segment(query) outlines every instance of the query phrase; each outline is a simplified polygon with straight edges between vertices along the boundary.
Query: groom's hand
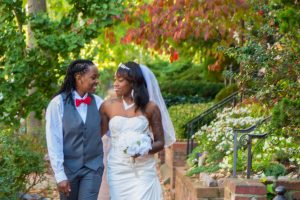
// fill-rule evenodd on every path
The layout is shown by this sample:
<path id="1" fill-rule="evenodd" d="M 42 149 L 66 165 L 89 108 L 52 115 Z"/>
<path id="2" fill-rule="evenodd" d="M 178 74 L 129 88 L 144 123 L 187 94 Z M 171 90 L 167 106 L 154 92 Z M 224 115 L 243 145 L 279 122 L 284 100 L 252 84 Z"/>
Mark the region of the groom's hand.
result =
<path id="1" fill-rule="evenodd" d="M 71 190 L 70 184 L 68 180 L 65 180 L 58 183 L 58 190 L 62 193 L 67 196 L 69 196 L 69 194 Z"/>

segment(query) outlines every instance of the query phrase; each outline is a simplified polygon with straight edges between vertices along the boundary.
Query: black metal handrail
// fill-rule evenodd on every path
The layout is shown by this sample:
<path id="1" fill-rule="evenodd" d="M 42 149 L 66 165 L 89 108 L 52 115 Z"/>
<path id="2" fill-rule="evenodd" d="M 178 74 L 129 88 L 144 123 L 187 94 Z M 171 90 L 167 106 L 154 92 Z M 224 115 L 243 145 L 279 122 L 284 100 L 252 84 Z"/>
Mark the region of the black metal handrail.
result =
<path id="1" fill-rule="evenodd" d="M 198 129 L 204 125 L 208 124 L 214 119 L 216 115 L 215 111 L 222 109 L 231 102 L 233 107 L 235 106 L 237 102 L 237 98 L 239 94 L 238 92 L 235 92 L 225 98 L 218 103 L 214 105 L 197 116 L 188 122 L 185 126 L 185 130 L 187 134 L 187 155 L 189 155 L 192 151 L 194 147 L 194 140 L 193 136 Z"/>
<path id="2" fill-rule="evenodd" d="M 269 116 L 261 120 L 254 125 L 246 129 L 235 129 L 233 130 L 234 134 L 234 149 L 233 155 L 234 153 L 233 164 L 233 177 L 236 178 L 236 172 L 237 160 L 238 142 L 240 142 L 245 138 L 243 137 L 248 137 L 247 142 L 248 155 L 247 158 L 247 179 L 251 178 L 250 177 L 252 165 L 252 155 L 251 151 L 252 147 L 252 139 L 256 138 L 260 139 L 264 138 L 268 135 L 267 133 L 257 134 L 251 134 L 255 129 L 263 123 L 271 118 L 271 116 Z M 239 140 L 238 139 L 238 134 L 241 133 L 242 133 Z"/>

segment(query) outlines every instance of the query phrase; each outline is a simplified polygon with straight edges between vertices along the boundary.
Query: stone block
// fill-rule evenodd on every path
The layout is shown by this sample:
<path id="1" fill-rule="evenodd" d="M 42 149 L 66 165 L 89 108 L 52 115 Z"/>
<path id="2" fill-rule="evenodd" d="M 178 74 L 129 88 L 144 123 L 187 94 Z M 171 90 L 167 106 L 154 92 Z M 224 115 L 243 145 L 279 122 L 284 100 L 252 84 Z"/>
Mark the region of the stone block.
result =
<path id="1" fill-rule="evenodd" d="M 199 175 L 199 179 L 203 181 L 204 186 L 211 187 L 217 187 L 218 185 L 217 181 L 209 176 L 209 174 L 205 173 L 200 173 Z"/>

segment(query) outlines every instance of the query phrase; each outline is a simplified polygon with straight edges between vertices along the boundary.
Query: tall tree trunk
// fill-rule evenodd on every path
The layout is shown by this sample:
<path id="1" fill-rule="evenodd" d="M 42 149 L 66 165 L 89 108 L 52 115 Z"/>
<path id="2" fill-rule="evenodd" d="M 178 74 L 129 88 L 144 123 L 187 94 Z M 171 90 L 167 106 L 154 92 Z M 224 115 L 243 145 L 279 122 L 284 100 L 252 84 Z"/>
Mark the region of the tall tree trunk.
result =
<path id="1" fill-rule="evenodd" d="M 27 125 L 27 133 L 30 134 L 34 135 L 38 135 L 41 133 L 42 127 L 42 121 L 36 118 L 36 116 L 35 112 L 31 112 L 28 117 L 26 127 Z M 34 15 L 40 12 L 46 12 L 46 0 L 28 0 L 28 2 L 27 6 L 29 15 Z M 28 29 L 27 35 L 28 33 L 28 41 L 27 45 L 29 49 L 34 48 L 35 48 L 34 35 L 30 28 L 30 23 Z M 35 87 L 28 92 L 32 94 L 35 90 Z"/>

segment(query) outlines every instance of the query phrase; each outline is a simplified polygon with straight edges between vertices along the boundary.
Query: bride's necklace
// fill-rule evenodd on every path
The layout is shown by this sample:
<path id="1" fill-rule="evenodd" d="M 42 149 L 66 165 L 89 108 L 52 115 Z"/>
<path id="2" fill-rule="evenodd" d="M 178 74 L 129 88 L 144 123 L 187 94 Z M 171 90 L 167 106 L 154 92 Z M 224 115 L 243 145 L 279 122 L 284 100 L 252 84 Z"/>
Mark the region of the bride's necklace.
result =
<path id="1" fill-rule="evenodd" d="M 133 107 L 135 105 L 134 101 L 132 104 L 127 104 L 127 103 L 122 97 L 123 105 L 124 109 L 127 110 Z"/>

